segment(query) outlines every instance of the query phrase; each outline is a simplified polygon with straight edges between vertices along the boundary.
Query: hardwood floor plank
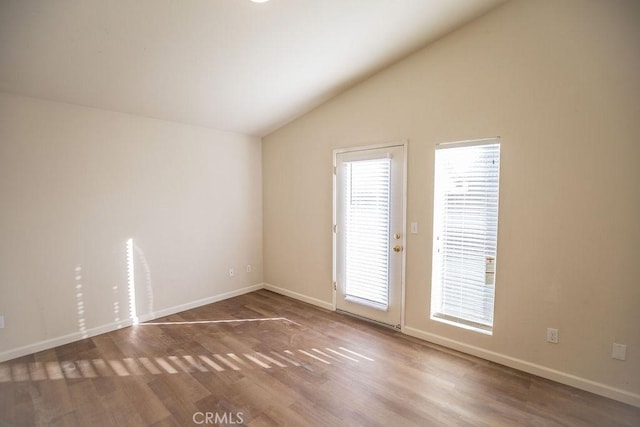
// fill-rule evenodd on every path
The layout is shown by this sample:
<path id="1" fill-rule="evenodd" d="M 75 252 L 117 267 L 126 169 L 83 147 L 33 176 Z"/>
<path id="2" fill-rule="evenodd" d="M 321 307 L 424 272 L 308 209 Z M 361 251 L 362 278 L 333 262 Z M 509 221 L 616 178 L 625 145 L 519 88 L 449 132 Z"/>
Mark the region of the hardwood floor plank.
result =
<path id="1" fill-rule="evenodd" d="M 89 380 L 82 380 L 80 381 L 75 381 L 68 386 L 70 397 L 74 407 L 80 407 L 91 408 L 91 410 L 80 411 L 74 410 L 75 420 L 79 425 L 113 425 L 113 420 L 110 413 L 106 410 L 102 403 L 102 399 L 95 399 L 91 397 L 97 395 L 93 383 Z"/>
<path id="2" fill-rule="evenodd" d="M 76 404 L 73 400 L 69 386 L 64 380 L 51 380 L 47 381 L 40 381 L 32 383 L 30 389 L 32 406 L 31 406 L 34 416 L 34 422 L 39 425 L 46 424 L 50 421 L 62 417 L 66 414 L 73 412 Z M 49 363 L 57 363 L 50 360 Z"/>
<path id="3" fill-rule="evenodd" d="M 132 379 L 129 383 L 126 391 L 128 399 L 135 408 L 137 413 L 140 417 L 145 425 L 150 425 L 160 421 L 172 415 L 162 403 L 162 402 L 156 399 L 154 393 L 149 387 L 147 383 L 139 379 Z"/>

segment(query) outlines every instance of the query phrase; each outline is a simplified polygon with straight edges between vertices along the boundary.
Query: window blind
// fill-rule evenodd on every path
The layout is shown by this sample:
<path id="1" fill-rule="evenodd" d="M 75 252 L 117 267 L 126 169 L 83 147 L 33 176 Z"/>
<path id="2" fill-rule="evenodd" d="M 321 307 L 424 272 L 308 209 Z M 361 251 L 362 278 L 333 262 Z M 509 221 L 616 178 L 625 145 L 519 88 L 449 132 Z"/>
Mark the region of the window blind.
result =
<path id="1" fill-rule="evenodd" d="M 491 330 L 493 324 L 498 214 L 500 143 L 493 140 L 479 145 L 443 145 L 436 149 L 434 203 L 434 241 L 432 303 L 432 317 L 444 319 L 476 328 Z"/>
<path id="2" fill-rule="evenodd" d="M 345 293 L 347 298 L 356 299 L 382 309 L 387 309 L 389 302 L 388 284 L 389 276 L 389 244 L 390 184 L 391 160 L 387 158 L 348 162 L 344 163 L 345 226 Z"/>

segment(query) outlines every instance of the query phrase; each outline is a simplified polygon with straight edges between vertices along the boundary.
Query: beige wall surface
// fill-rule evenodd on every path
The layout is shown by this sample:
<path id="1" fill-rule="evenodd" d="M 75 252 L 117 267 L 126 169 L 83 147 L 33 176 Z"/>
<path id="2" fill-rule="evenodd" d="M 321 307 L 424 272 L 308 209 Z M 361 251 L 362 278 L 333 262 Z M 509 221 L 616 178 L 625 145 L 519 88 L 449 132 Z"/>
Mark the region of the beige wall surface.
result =
<path id="1" fill-rule="evenodd" d="M 373 77 L 267 137 L 263 140 L 264 252 L 264 280 L 268 283 L 322 302 L 332 302 L 332 151 L 337 148 L 408 138 L 408 222 L 419 222 L 419 234 L 407 236 L 405 326 L 414 334 L 518 366 L 588 388 L 593 383 L 596 390 L 640 405 L 640 109 L 640 2 L 631 1 L 511 1 Z M 483 335 L 429 320 L 430 299 L 434 148 L 436 143 L 500 136 L 502 140 L 501 187 L 494 336 Z M 611 359 L 612 342 L 628 345 L 626 362 Z M 546 327 L 559 328 L 560 344 L 546 343 Z"/>
<path id="2" fill-rule="evenodd" d="M 5 315 L 6 329 L 0 329 L 0 355 L 15 356 L 16 349 L 72 339 L 96 331 L 112 329 L 131 320 L 126 241 L 132 238 L 136 312 L 143 318 L 262 282 L 262 197 L 261 146 L 258 138 L 75 106 L 0 94 L 0 314 Z M 227 268 L 235 267 L 236 275 L 230 279 Z M 252 273 L 246 273 L 246 264 L 253 265 Z"/>

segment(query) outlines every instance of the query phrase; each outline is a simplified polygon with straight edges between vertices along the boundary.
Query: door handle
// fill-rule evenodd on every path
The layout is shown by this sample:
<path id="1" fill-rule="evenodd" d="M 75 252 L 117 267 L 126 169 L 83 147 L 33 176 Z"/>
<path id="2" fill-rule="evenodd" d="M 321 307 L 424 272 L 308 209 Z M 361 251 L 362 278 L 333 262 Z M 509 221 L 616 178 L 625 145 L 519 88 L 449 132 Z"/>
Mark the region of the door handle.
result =
<path id="1" fill-rule="evenodd" d="M 393 247 L 394 252 L 396 252 L 397 253 L 402 251 L 403 249 L 403 247 L 399 245 L 397 245 Z"/>

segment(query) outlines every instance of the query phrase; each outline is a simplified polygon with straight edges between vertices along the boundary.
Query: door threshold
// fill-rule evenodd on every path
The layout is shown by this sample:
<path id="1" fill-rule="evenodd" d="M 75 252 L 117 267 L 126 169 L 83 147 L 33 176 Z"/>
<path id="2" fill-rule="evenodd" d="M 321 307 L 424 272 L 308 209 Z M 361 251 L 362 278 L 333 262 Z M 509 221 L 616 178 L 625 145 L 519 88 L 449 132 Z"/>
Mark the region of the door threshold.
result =
<path id="1" fill-rule="evenodd" d="M 396 331 L 401 331 L 401 324 L 394 325 L 383 322 L 369 318 L 356 314 L 346 311 L 339 309 L 334 310 L 341 314 L 343 314 L 352 317 L 387 328 Z"/>

